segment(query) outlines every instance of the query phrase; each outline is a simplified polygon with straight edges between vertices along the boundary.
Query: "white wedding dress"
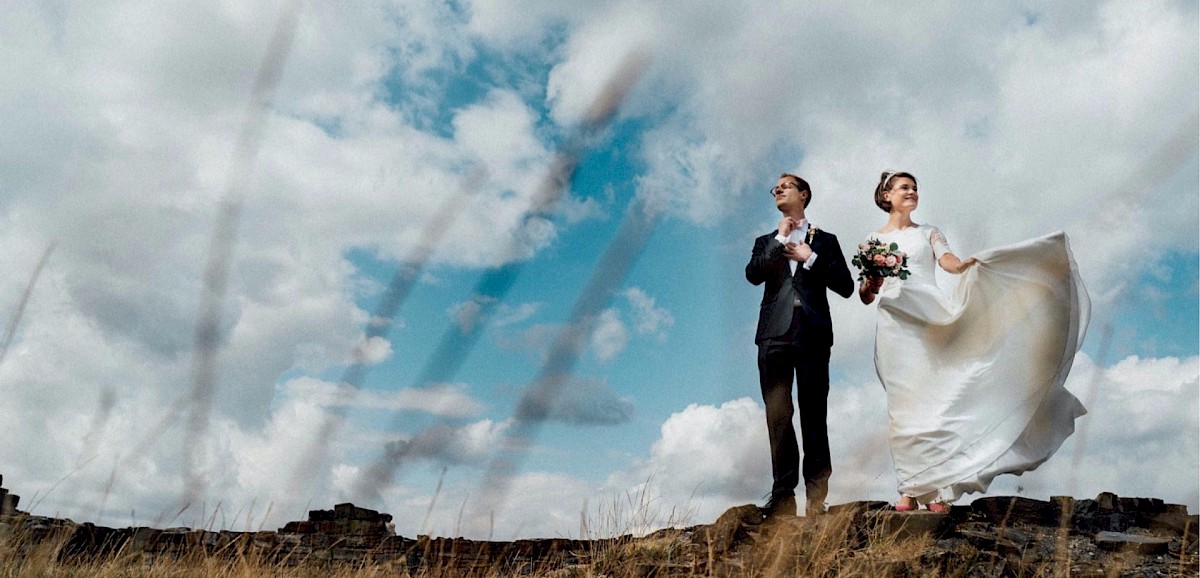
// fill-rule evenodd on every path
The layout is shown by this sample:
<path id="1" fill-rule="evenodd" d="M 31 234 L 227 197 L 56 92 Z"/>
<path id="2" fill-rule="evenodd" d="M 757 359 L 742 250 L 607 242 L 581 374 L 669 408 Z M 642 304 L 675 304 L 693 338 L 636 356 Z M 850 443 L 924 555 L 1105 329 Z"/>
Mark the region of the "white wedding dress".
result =
<path id="1" fill-rule="evenodd" d="M 1060 232 L 976 254 L 977 264 L 966 270 L 952 296 L 942 291 L 935 282 L 936 260 L 950 250 L 940 231 L 930 226 L 919 226 L 870 236 L 886 243 L 895 242 L 908 256 L 908 279 L 888 278 L 880 290 L 875 353 L 876 370 L 887 394 L 891 448 L 901 493 L 923 502 L 957 500 L 963 493 L 985 491 L 995 475 L 1033 470 L 1050 457 L 1074 430 L 1074 420 L 1087 411 L 1063 385 L 1086 330 L 1091 305 L 1070 251 L 1066 235 Z"/>

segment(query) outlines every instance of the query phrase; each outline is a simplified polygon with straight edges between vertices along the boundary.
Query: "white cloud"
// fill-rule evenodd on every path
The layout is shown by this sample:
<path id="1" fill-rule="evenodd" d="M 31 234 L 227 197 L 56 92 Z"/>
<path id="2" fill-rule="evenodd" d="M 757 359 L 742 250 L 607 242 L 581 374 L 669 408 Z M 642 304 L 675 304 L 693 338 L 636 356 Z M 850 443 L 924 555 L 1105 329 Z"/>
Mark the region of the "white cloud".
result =
<path id="1" fill-rule="evenodd" d="M 589 2 L 572 2 L 560 0 L 471 0 L 469 7 L 469 31 L 493 45 L 508 50 L 531 50 L 538 47 L 550 28 L 567 20 L 572 14 L 577 18 L 595 3 Z"/>
<path id="2" fill-rule="evenodd" d="M 595 321 L 591 337 L 591 344 L 596 358 L 602 361 L 610 361 L 626 347 L 629 341 L 628 332 L 624 323 L 621 319 L 617 310 L 611 308 L 603 311 Z"/>
<path id="3" fill-rule="evenodd" d="M 536 114 L 513 92 L 502 90 L 492 90 L 480 103 L 464 108 L 453 119 L 456 140 L 468 154 L 473 155 L 494 179 L 499 178 L 510 182 L 501 183 L 502 188 L 513 190 L 530 190 L 537 184 L 529 181 L 538 177 L 548 161 L 549 152 L 532 131 L 537 119 Z"/>
<path id="4" fill-rule="evenodd" d="M 567 474 L 544 472 L 533 472 L 516 476 L 511 482 L 508 499 L 493 511 L 476 511 L 480 499 L 472 492 L 478 488 L 473 480 L 462 476 L 465 472 L 451 471 L 439 495 L 413 488 L 398 486 L 383 494 L 383 499 L 390 505 L 397 524 L 397 534 L 414 537 L 418 532 L 444 536 L 464 536 L 469 538 L 502 540 L 554 536 L 577 536 L 586 504 L 597 502 L 594 486 L 587 481 Z M 420 525 L 432 503 L 433 509 L 425 526 Z"/>
<path id="5" fill-rule="evenodd" d="M 662 424 L 659 437 L 651 446 L 647 458 L 632 465 L 629 470 L 616 473 L 606 482 L 608 486 L 647 494 L 651 499 L 661 500 L 667 511 L 694 512 L 698 522 L 714 520 L 725 508 L 755 501 L 770 489 L 770 465 L 764 413 L 760 405 L 748 398 L 740 398 L 717 406 L 693 404 L 673 414 Z"/>
<path id="6" fill-rule="evenodd" d="M 719 140 L 700 133 L 693 125 L 694 119 L 685 118 L 677 120 L 669 120 L 665 126 L 651 131 L 645 139 L 646 143 L 642 153 L 651 170 L 638 177 L 639 192 L 653 210 L 662 211 L 700 223 L 707 223 L 725 215 L 729 205 L 726 196 L 715 192 L 738 190 L 739 177 L 750 178 L 732 169 L 738 160 L 728 153 Z"/>
<path id="7" fill-rule="evenodd" d="M 582 346 L 588 346 L 596 359 L 602 362 L 611 362 L 627 348 L 631 340 L 631 332 L 636 335 L 652 335 L 660 341 L 665 340 L 667 331 L 674 323 L 674 317 L 668 310 L 655 306 L 655 299 L 636 286 L 620 292 L 628 304 L 628 322 L 618 307 L 607 308 L 592 320 L 584 320 L 578 327 L 590 327 L 591 333 L 584 342 L 574 344 L 582 351 Z M 553 339 L 578 337 L 579 330 L 557 324 L 535 324 L 513 334 L 504 332 L 497 335 L 497 343 L 503 347 L 523 349 L 539 352 L 539 357 L 544 357 Z M 531 317 L 536 312 L 537 306 L 527 304 L 511 307 L 502 304 L 497 313 L 496 327 L 501 328 L 517 324 Z M 459 320 L 460 327 L 466 320 L 474 320 L 478 314 L 477 307 L 469 302 L 453 306 L 451 314 Z M 573 331 L 571 335 L 560 335 L 563 330 Z"/>
<path id="8" fill-rule="evenodd" d="M 393 352 L 391 344 L 388 340 L 382 337 L 376 336 L 368 338 L 364 337 L 355 348 L 354 362 L 363 364 L 372 365 L 380 363 L 390 358 Z"/>
<path id="9" fill-rule="evenodd" d="M 612 6 L 588 20 L 586 25 L 578 27 L 564 44 L 565 58 L 551 70 L 546 83 L 546 94 L 551 116 L 560 124 L 568 126 L 576 124 L 587 118 L 593 103 L 602 92 L 612 76 L 620 70 L 626 59 L 640 52 L 657 30 L 658 21 L 655 17 L 654 9 L 645 3 L 624 2 Z"/>
<path id="10" fill-rule="evenodd" d="M 447 312 L 453 321 L 464 334 L 469 333 L 474 329 L 476 325 L 482 321 L 480 317 L 483 311 L 484 306 L 495 301 L 495 298 L 481 295 L 477 295 L 466 301 L 456 303 L 451 306 Z"/>
<path id="11" fill-rule="evenodd" d="M 628 398 L 619 397 L 604 379 L 595 379 L 572 376 L 564 379 L 553 399 L 532 395 L 524 399 L 515 416 L 519 419 L 533 421 L 554 421 L 574 425 L 619 425 L 630 421 L 635 411 L 633 402 Z"/>
<path id="12" fill-rule="evenodd" d="M 478 463 L 485 459 L 494 451 L 511 422 L 494 422 L 490 420 L 483 420 L 460 427 L 441 425 L 431 427 L 412 437 L 401 441 L 406 447 L 406 457 L 415 458 L 433 459 L 450 463 Z"/>
<path id="13" fill-rule="evenodd" d="M 391 391 L 365 390 L 357 389 L 345 384 L 336 384 L 309 377 L 291 379 L 282 386 L 287 399 L 304 399 L 307 403 L 324 408 L 356 408 L 395 412 L 404 411 L 416 411 L 446 417 L 462 418 L 478 415 L 484 408 L 484 404 L 470 395 L 465 384 L 436 384 L 419 388 L 406 387 Z"/>
<path id="14" fill-rule="evenodd" d="M 520 323 L 532 317 L 540 309 L 540 304 L 534 303 L 522 303 L 515 306 L 505 304 L 501 304 L 492 323 L 495 327 L 503 327 Z"/>
<path id="15" fill-rule="evenodd" d="M 403 388 L 395 393 L 393 397 L 382 393 L 368 397 L 374 401 L 369 406 L 394 411 L 404 410 L 411 411 L 418 411 L 441 416 L 460 418 L 478 416 L 485 408 L 484 404 L 469 394 L 466 387 L 460 384 L 442 384 L 419 388 Z"/>
<path id="16" fill-rule="evenodd" d="M 342 256 L 348 248 L 372 247 L 383 257 L 409 257 L 422 243 L 426 224 L 457 196 L 473 195 L 477 202 L 430 230 L 462 239 L 487 231 L 475 251 L 448 248 L 433 255 L 433 260 L 486 265 L 528 256 L 555 236 L 554 226 L 543 220 L 524 224 L 524 214 L 549 157 L 535 130 L 536 117 L 511 92 L 499 90 L 452 116 L 452 138 L 419 127 L 426 121 L 420 102 L 386 103 L 382 86 L 391 73 L 415 83 L 430 71 L 451 68 L 471 50 L 463 35 L 446 32 L 463 24 L 450 9 L 435 3 L 398 6 L 379 3 L 348 12 L 305 5 L 253 171 L 243 190 L 245 202 L 221 332 L 217 410 L 245 424 L 265 425 L 277 378 L 290 369 L 319 371 L 362 352 L 357 341 L 366 316 L 351 299 L 357 272 Z M 231 170 L 231 158 L 260 62 L 285 3 L 261 6 L 251 13 L 235 3 L 133 6 L 99 2 L 48 9 L 34 2 L 8 6 L 0 46 L 15 58 L 0 70 L 7 106 L 0 118 L 13 129 L 0 138 L 0 173 L 10 186 L 0 209 L 10 247 L 30 247 L 17 255 L 37 255 L 51 239 L 59 242 L 52 262 L 60 281 L 39 286 L 39 297 L 59 302 L 57 313 L 29 317 L 19 345 L 34 356 L 49 351 L 30 338 L 40 334 L 32 324 L 93 323 L 106 339 L 76 344 L 79 349 L 129 339 L 128 355 L 155 358 L 160 365 L 142 378 L 153 388 L 189 382 L 178 364 L 191 348 L 202 270 L 211 242 L 212 223 Z M 31 262 L 15 255 L 0 258 L 5 270 L 30 271 Z M 486 170 L 487 180 L 464 192 L 465 177 L 477 168 Z M 386 354 L 377 340 L 368 351 L 371 362 Z"/>
<path id="17" fill-rule="evenodd" d="M 651 297 L 638 287 L 632 287 L 622 292 L 632 307 L 633 327 L 638 334 L 652 334 L 658 336 L 660 340 L 665 338 L 667 329 L 674 325 L 675 319 L 667 309 L 655 307 L 655 298 Z"/>
<path id="18" fill-rule="evenodd" d="M 354 476 L 353 482 L 342 488 L 342 499 L 375 505 L 382 505 L 384 495 L 391 489 L 395 489 L 395 477 L 405 470 L 411 471 L 423 463 L 436 463 L 445 467 L 464 465 L 472 466 L 480 464 L 497 449 L 507 430 L 512 424 L 512 420 L 497 422 L 482 420 L 471 424 L 453 426 L 443 422 L 427 427 L 412 435 L 399 436 L 386 442 L 380 455 L 372 460 L 368 466 L 344 470 L 343 474 L 352 472 Z"/>
<path id="19" fill-rule="evenodd" d="M 1143 359 L 1132 355 L 1109 367 L 1099 367 L 1087 356 L 1079 354 L 1067 384 L 1088 409 L 1088 415 L 1077 420 L 1075 433 L 1045 465 L 1019 478 L 998 478 L 994 492 L 1012 492 L 1017 487 L 1032 496 L 1065 495 L 1091 497 L 1103 491 L 1111 491 L 1123 496 L 1158 497 L 1170 502 L 1185 504 L 1194 512 L 1200 502 L 1200 486 L 1195 475 L 1200 468 L 1200 440 L 1196 437 L 1200 419 L 1200 357 Z"/>

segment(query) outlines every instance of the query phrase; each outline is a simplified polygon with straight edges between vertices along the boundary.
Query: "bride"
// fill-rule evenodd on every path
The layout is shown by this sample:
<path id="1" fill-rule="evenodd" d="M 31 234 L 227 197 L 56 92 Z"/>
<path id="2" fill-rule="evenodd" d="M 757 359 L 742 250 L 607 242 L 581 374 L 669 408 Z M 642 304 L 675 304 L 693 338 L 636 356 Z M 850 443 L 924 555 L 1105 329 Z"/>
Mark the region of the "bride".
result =
<path id="1" fill-rule="evenodd" d="M 911 217 L 919 201 L 916 177 L 904 172 L 884 172 L 875 191 L 875 203 L 888 214 L 887 224 L 867 238 L 895 244 L 908 258 L 908 278 L 866 276 L 860 284 L 859 294 L 864 305 L 879 300 L 875 352 L 876 371 L 887 395 L 891 447 L 900 495 L 896 510 L 915 510 L 923 502 L 931 511 L 943 512 L 964 493 L 985 491 L 995 475 L 1031 471 L 1048 459 L 1074 430 L 1074 420 L 1087 411 L 1063 385 L 1086 330 L 1090 304 L 1062 231 L 985 252 L 964 260 L 956 256 L 937 227 L 916 224 Z M 946 295 L 935 283 L 935 264 L 950 273 L 963 275 L 953 295 Z"/>

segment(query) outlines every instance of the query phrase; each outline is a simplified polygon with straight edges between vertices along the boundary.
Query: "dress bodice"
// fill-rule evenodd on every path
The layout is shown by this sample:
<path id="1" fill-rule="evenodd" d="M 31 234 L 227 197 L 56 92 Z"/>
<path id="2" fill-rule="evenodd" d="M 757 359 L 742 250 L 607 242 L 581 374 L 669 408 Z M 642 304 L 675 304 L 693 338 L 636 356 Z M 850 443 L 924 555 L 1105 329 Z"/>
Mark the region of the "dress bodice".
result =
<path id="1" fill-rule="evenodd" d="M 935 269 L 938 259 L 950 250 L 945 238 L 937 228 L 929 225 L 919 225 L 908 228 L 884 233 L 872 232 L 867 239 L 877 239 L 884 243 L 897 243 L 899 251 L 903 252 L 908 256 L 907 267 L 910 274 L 904 283 L 936 285 Z M 900 279 L 888 278 L 888 283 L 897 282 Z"/>

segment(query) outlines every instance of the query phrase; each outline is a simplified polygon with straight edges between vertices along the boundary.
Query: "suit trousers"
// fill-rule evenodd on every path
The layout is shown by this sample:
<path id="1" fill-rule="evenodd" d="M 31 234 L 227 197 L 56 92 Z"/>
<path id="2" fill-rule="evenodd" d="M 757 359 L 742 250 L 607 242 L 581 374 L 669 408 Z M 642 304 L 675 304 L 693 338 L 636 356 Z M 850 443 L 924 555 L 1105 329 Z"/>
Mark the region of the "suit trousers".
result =
<path id="1" fill-rule="evenodd" d="M 829 388 L 829 368 L 830 346 L 826 343 L 814 343 L 804 335 L 800 307 L 796 307 L 787 334 L 762 341 L 759 346 L 758 361 L 761 391 L 766 409 L 766 419 L 770 444 L 773 480 L 772 495 L 794 495 L 799 479 L 800 457 L 793 420 L 792 383 L 795 376 L 797 405 L 799 409 L 803 454 L 802 472 L 809 504 L 823 504 L 828 491 L 828 479 L 832 472 L 827 426 L 827 400 Z"/>

